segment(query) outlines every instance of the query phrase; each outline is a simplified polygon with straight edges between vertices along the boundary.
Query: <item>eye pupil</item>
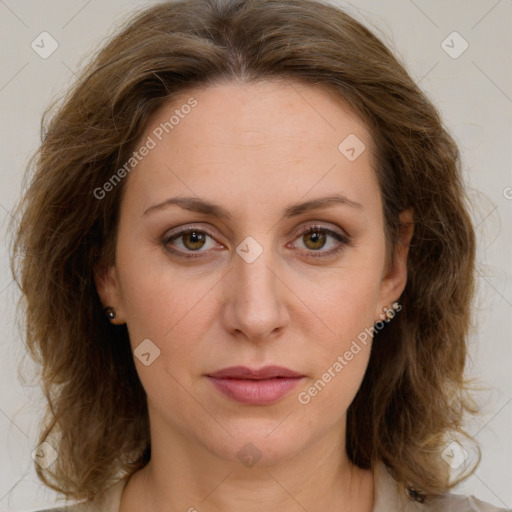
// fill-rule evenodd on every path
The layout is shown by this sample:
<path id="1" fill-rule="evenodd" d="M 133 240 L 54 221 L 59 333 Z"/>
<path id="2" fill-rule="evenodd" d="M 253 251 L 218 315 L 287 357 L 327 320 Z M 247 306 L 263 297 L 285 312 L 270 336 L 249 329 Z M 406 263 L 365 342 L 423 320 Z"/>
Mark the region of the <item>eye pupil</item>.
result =
<path id="1" fill-rule="evenodd" d="M 201 248 L 204 244 L 205 240 L 204 234 L 198 233 L 194 231 L 190 231 L 190 232 L 183 233 L 183 241 L 184 245 L 188 248 L 193 250 L 196 249 L 196 250 Z M 193 247 L 188 247 L 187 242 L 189 242 L 189 240 Z M 193 246 L 198 243 L 199 243 L 199 246 Z"/>
<path id="2" fill-rule="evenodd" d="M 326 237 L 325 233 L 322 233 L 318 231 L 315 231 L 308 233 L 305 236 L 307 241 L 308 239 L 313 242 L 313 247 L 307 246 L 313 249 L 318 249 L 322 248 L 325 244 L 325 237 Z"/>

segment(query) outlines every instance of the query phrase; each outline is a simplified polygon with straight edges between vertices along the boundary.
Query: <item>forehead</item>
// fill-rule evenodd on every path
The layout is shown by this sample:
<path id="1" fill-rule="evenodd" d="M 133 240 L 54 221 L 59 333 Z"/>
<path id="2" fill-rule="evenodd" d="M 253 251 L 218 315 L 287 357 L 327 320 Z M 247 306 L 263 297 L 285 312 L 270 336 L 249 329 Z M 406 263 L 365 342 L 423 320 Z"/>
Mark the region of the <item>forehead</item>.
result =
<path id="1" fill-rule="evenodd" d="M 313 85 L 282 79 L 275 79 L 248 83 L 222 82 L 194 88 L 180 94 L 162 106 L 149 123 L 147 131 L 163 128 L 162 138 L 171 134 L 192 140 L 189 136 L 191 131 L 201 136 L 202 140 L 257 148 L 258 143 L 284 143 L 290 138 L 301 137 L 305 150 L 312 146 L 329 148 L 336 147 L 338 138 L 351 130 L 367 141 L 371 142 L 370 134 L 365 123 L 341 96 L 325 85 L 318 84 Z M 173 113 L 178 114 L 171 122 L 174 127 L 165 129 L 166 122 L 170 121 Z M 192 109 L 186 106 L 192 102 L 197 103 Z M 182 122 L 185 118 L 190 120 L 186 123 Z"/>
<path id="2" fill-rule="evenodd" d="M 373 143 L 367 126 L 341 98 L 325 86 L 313 86 L 285 80 L 251 83 L 221 83 L 190 89 L 164 104 L 149 121 L 140 144 L 151 139 L 153 146 L 130 176 L 129 194 L 136 193 L 144 204 L 162 198 L 165 194 L 202 195 L 214 195 L 222 189 L 232 195 L 230 199 L 234 202 L 239 194 L 256 202 L 273 198 L 277 201 L 285 193 L 297 197 L 337 191 L 346 195 L 353 194 L 355 202 L 377 191 L 372 164 Z"/>

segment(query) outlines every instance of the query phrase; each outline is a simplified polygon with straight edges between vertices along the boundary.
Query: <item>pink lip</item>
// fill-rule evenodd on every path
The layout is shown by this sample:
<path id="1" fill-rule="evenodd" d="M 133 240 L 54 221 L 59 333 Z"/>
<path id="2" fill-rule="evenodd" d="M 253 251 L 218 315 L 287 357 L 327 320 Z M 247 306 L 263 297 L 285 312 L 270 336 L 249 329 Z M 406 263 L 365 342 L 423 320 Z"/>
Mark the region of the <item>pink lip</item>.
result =
<path id="1" fill-rule="evenodd" d="M 289 369 L 277 366 L 268 366 L 258 370 L 240 366 L 236 367 L 231 367 L 206 375 L 217 389 L 226 396 L 241 403 L 252 405 L 265 405 L 273 403 L 287 395 L 298 383 L 305 376 Z"/>

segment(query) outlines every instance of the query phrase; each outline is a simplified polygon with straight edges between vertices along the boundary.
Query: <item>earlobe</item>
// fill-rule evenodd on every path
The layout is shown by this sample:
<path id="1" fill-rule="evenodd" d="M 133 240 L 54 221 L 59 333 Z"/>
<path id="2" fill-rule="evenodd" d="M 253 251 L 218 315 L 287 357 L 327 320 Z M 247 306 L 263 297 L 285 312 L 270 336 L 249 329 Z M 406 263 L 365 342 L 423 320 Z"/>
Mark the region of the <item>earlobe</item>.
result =
<path id="1" fill-rule="evenodd" d="M 107 267 L 100 264 L 94 269 L 94 280 L 95 286 L 106 316 L 110 323 L 117 325 L 125 323 L 123 310 L 119 290 L 119 286 L 115 268 L 114 266 Z"/>
<path id="2" fill-rule="evenodd" d="M 388 263 L 386 271 L 381 283 L 381 291 L 379 303 L 379 311 L 376 312 L 376 319 L 382 312 L 382 308 L 387 307 L 398 299 L 405 288 L 407 281 L 407 263 L 410 243 L 414 232 L 413 209 L 405 209 L 399 215 L 400 228 L 399 235 L 399 239 L 395 248 L 393 261 Z"/>

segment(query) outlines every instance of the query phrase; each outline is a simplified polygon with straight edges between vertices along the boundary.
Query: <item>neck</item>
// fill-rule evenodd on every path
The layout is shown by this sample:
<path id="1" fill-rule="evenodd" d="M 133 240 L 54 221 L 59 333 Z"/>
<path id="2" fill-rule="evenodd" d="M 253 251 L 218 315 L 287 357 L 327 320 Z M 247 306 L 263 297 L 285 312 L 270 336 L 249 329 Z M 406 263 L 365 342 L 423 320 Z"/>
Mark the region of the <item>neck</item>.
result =
<path id="1" fill-rule="evenodd" d="M 221 458 L 211 450 L 194 440 L 176 432 L 172 434 L 153 421 L 151 430 L 152 448 L 151 459 L 147 466 L 131 477 L 123 493 L 120 512 L 129 512 L 145 509 L 157 512 L 185 511 L 192 512 L 231 512 L 243 510 L 247 512 L 287 512 L 332 510 L 338 512 L 371 512 L 373 505 L 373 475 L 371 471 L 358 468 L 351 463 L 346 454 L 344 446 L 345 434 L 344 429 L 333 429 L 294 455 L 274 463 L 248 465 Z"/>

